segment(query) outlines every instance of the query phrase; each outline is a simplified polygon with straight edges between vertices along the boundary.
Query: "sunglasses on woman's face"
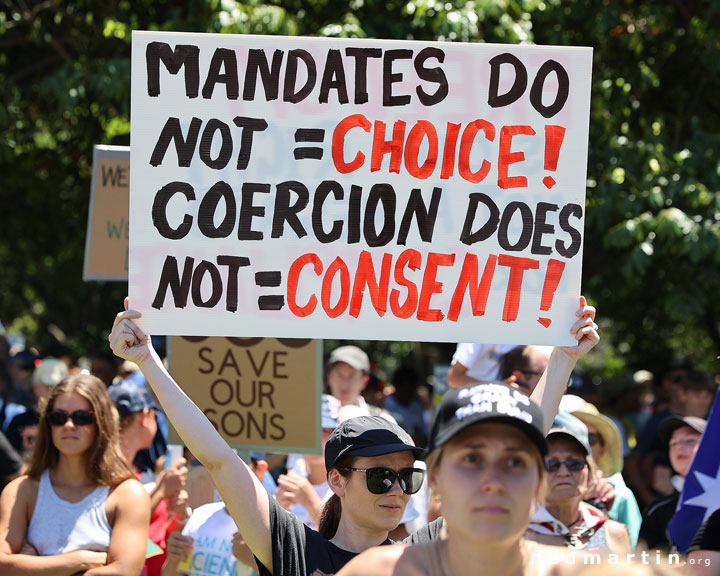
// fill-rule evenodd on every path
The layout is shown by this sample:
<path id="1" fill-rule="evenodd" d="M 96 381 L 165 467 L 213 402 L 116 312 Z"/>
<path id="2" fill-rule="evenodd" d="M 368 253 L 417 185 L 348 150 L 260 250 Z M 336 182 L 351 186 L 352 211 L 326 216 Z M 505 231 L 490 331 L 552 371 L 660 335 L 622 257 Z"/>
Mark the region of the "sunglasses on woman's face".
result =
<path id="1" fill-rule="evenodd" d="M 55 427 L 64 426 L 70 418 L 75 426 L 84 426 L 96 423 L 95 420 L 94 412 L 90 410 L 77 410 L 70 413 L 64 410 L 54 410 L 47 414 L 47 420 L 50 425 Z"/>
<path id="2" fill-rule="evenodd" d="M 568 460 L 546 459 L 546 470 L 551 473 L 557 472 L 564 465 L 569 472 L 578 472 L 584 469 L 587 465 L 586 460 L 581 458 L 573 458 Z"/>
<path id="3" fill-rule="evenodd" d="M 390 491 L 397 479 L 404 494 L 415 494 L 421 487 L 423 482 L 425 470 L 414 468 L 405 468 L 399 471 L 394 470 L 386 467 L 374 467 L 365 469 L 350 467 L 345 467 L 346 470 L 365 472 L 367 488 L 372 494 L 384 494 Z"/>

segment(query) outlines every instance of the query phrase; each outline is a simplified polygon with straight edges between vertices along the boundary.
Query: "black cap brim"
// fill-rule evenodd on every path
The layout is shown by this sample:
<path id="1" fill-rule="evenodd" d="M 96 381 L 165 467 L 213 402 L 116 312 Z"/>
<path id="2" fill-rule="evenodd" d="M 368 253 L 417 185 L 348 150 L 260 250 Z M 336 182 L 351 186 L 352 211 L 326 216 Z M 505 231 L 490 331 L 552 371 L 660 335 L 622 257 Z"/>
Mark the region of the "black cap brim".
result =
<path id="1" fill-rule="evenodd" d="M 428 453 L 436 448 L 441 447 L 462 431 L 470 426 L 481 423 L 502 423 L 519 429 L 535 444 L 543 457 L 548 454 L 548 445 L 545 437 L 538 428 L 515 417 L 498 415 L 486 416 L 478 415 L 478 417 L 472 418 L 468 418 L 458 421 L 452 426 L 447 426 L 443 432 L 436 435 L 428 448 Z"/>
<path id="2" fill-rule="evenodd" d="M 383 455 L 405 451 L 411 451 L 416 458 L 421 460 L 426 450 L 407 444 L 398 443 L 396 444 L 391 444 L 371 446 L 367 446 L 353 450 L 347 451 L 346 454 L 350 454 L 354 456 L 370 457 Z"/>
<path id="3" fill-rule="evenodd" d="M 330 471 L 340 459 L 345 456 L 370 457 L 378 456 L 406 451 L 411 451 L 416 459 L 423 459 L 425 455 L 425 450 L 412 445 L 401 443 L 392 443 L 388 444 L 384 444 L 356 447 L 349 447 L 339 452 L 332 462 L 326 462 L 326 471 Z"/>

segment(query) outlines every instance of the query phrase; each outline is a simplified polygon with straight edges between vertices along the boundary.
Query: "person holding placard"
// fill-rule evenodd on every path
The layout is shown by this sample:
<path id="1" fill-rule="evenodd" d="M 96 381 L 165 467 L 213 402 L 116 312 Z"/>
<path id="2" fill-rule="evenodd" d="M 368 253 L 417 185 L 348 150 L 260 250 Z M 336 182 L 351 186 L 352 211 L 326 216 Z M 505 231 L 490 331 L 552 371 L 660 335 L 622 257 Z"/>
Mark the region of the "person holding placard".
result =
<path id="1" fill-rule="evenodd" d="M 421 487 L 424 471 L 412 468 L 415 456 L 422 453 L 400 427 L 380 416 L 363 416 L 352 418 L 336 428 L 325 447 L 325 461 L 328 483 L 334 493 L 323 510 L 319 532 L 306 527 L 296 517 L 280 507 L 269 495 L 250 468 L 240 460 L 203 414 L 172 379 L 152 347 L 149 338 L 134 322 L 141 314 L 128 310 L 117 317 L 109 339 L 114 353 L 138 364 L 186 445 L 211 473 L 216 486 L 240 532 L 255 555 L 261 575 L 276 574 L 311 574 L 317 570 L 331 575 L 358 553 L 374 545 L 389 543 L 388 532 L 399 523 L 410 495 Z"/>
<path id="2" fill-rule="evenodd" d="M 425 471 L 412 467 L 416 455 L 422 452 L 399 426 L 380 416 L 363 416 L 349 419 L 337 427 L 326 444 L 325 459 L 328 483 L 333 493 L 322 514 L 319 532 L 310 529 L 281 507 L 271 498 L 247 465 L 240 460 L 201 411 L 187 396 L 169 374 L 151 344 L 151 338 L 135 323 L 142 317 L 138 311 L 129 310 L 126 298 L 125 311 L 117 314 L 109 340 L 115 354 L 138 364 L 182 439 L 193 453 L 211 472 L 216 486 L 239 530 L 254 553 L 262 576 L 273 574 L 333 574 L 359 553 L 373 546 L 392 543 L 387 535 L 400 521 L 410 495 L 419 491 Z M 534 391 L 541 397 L 541 409 L 554 415 L 570 373 L 578 357 L 592 348 L 599 339 L 594 321 L 595 309 L 586 305 L 584 298 L 571 331 L 578 342 L 577 346 L 555 349 L 545 375 Z"/>

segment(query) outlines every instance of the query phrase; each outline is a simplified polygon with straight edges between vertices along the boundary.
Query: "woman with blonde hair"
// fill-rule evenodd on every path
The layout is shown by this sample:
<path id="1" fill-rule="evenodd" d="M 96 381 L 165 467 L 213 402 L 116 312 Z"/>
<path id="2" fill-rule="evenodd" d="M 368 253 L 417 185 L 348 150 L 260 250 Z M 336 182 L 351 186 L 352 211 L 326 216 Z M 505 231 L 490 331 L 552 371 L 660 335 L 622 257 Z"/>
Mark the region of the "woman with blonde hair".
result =
<path id="1" fill-rule="evenodd" d="M 25 474 L 10 483 L 0 497 L 0 573 L 6 576 L 28 574 L 61 576 L 83 573 L 87 576 L 116 575 L 137 575 L 142 568 L 146 550 L 149 516 L 149 497 L 125 460 L 119 447 L 118 416 L 104 384 L 93 375 L 75 375 L 65 379 L 53 389 L 41 411 L 35 447 Z"/>

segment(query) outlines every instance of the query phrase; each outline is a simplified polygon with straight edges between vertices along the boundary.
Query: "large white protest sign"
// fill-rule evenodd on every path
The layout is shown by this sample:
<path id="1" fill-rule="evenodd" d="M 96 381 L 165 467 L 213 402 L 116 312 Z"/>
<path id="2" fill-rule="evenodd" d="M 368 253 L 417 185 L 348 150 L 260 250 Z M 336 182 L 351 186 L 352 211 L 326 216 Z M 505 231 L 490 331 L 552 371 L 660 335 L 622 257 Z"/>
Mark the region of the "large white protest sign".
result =
<path id="1" fill-rule="evenodd" d="M 131 306 L 143 312 L 143 326 L 153 334 L 259 336 L 569 344 L 580 292 L 592 50 L 585 48 L 141 32 L 133 32 L 132 60 L 130 284 Z"/>

